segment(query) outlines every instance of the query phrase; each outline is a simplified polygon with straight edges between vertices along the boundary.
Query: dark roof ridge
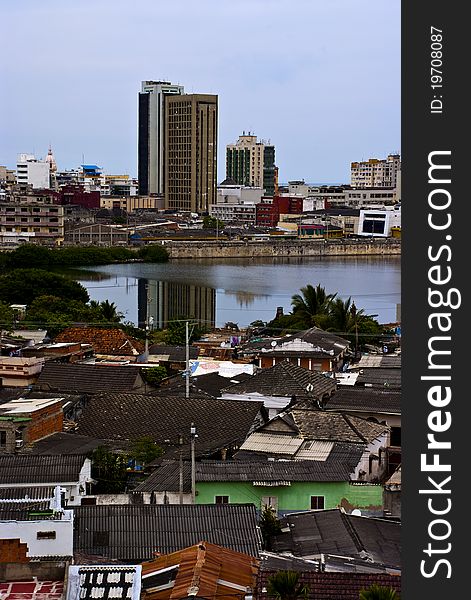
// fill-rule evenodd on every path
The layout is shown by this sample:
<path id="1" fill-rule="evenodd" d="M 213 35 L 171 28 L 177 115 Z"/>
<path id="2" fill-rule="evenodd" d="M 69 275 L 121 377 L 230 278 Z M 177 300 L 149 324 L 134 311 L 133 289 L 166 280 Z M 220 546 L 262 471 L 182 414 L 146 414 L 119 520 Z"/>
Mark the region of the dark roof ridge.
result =
<path id="1" fill-rule="evenodd" d="M 354 425 L 348 415 L 344 413 L 339 413 L 347 423 L 354 432 L 359 436 L 361 440 L 368 444 L 368 441 Z"/>
<path id="2" fill-rule="evenodd" d="M 348 515 L 341 509 L 339 509 L 340 511 L 341 518 L 344 524 L 345 528 L 350 535 L 353 541 L 359 552 L 366 551 L 362 542 L 355 528 L 351 522 Z"/>

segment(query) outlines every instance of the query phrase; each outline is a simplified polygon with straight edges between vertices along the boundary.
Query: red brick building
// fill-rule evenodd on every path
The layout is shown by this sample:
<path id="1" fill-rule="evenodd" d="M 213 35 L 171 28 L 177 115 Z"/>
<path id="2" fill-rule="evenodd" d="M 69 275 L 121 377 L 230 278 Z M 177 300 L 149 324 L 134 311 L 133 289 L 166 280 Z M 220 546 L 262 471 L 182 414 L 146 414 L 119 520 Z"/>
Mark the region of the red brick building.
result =
<path id="1" fill-rule="evenodd" d="M 261 203 L 256 205 L 256 225 L 258 226 L 275 227 L 280 219 L 280 215 L 285 214 L 301 214 L 303 210 L 303 198 L 299 196 L 284 196 L 274 196 L 273 199 L 264 198 Z"/>
<path id="2" fill-rule="evenodd" d="M 63 419 L 62 400 L 57 398 L 46 399 L 19 398 L 0 405 L 0 453 L 12 453 L 27 445 L 44 438 L 56 432 L 62 431 Z"/>

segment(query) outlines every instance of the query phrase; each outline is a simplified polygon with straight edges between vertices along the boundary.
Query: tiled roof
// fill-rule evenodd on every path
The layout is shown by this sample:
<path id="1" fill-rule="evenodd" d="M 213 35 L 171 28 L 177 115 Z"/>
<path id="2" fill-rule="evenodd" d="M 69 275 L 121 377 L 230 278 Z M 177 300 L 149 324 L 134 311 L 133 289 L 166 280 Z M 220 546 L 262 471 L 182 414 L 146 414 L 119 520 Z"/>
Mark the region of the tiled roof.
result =
<path id="1" fill-rule="evenodd" d="M 399 389 L 401 388 L 401 370 L 396 368 L 365 368 L 360 371 L 355 385 L 362 385 L 369 384 L 375 386 L 385 387 Z"/>
<path id="2" fill-rule="evenodd" d="M 339 389 L 328 401 L 325 406 L 326 410 L 361 412 L 369 412 L 393 414 L 401 414 L 401 392 L 398 390 L 387 390 L 371 388 L 344 387 Z"/>
<path id="3" fill-rule="evenodd" d="M 400 568 L 401 562 L 401 525 L 396 522 L 380 519 L 349 515 L 338 509 L 319 511 L 310 511 L 287 515 L 281 519 L 282 525 L 290 530 L 273 536 L 272 547 L 274 552 L 290 552 L 298 556 L 317 556 L 321 554 L 329 554 L 359 558 L 395 568 Z"/>
<path id="4" fill-rule="evenodd" d="M 81 553 L 100 555 L 123 560 L 140 561 L 152 559 L 155 552 L 166 554 L 194 545 L 203 539 L 224 547 L 257 557 L 260 547 L 260 540 L 258 531 L 255 506 L 251 504 L 175 505 L 168 504 L 156 505 L 118 505 L 80 506 L 74 508 L 74 549 Z"/>
<path id="5" fill-rule="evenodd" d="M 385 587 L 393 587 L 400 595 L 401 587 L 401 577 L 397 575 L 392 575 L 381 573 L 358 573 L 354 576 L 350 573 L 301 572 L 300 583 L 307 585 L 309 590 L 306 600 L 358 600 L 361 589 L 369 588 L 373 584 L 378 584 Z M 266 591 L 267 587 L 268 579 L 275 571 L 266 570 L 262 571 L 258 580 L 257 593 L 258 600 L 270 600 Z"/>
<path id="6" fill-rule="evenodd" d="M 18 454 L 0 454 L 0 486 L 22 484 L 50 483 L 53 484 L 79 481 L 79 474 L 83 466 L 85 459 L 85 455 L 40 455 Z"/>
<path id="7" fill-rule="evenodd" d="M 187 399 L 183 397 L 110 393 L 95 395 L 84 409 L 77 428 L 79 434 L 107 440 L 132 440 L 146 435 L 151 436 L 157 444 L 175 446 L 181 433 L 184 437 L 184 442 L 188 443 L 191 423 L 195 424 L 197 430 L 196 453 L 201 454 L 233 445 L 240 445 L 248 435 L 262 408 L 262 402 L 250 402 L 218 400 L 211 398 L 191 397 Z"/>
<path id="8" fill-rule="evenodd" d="M 192 594 L 199 598 L 229 597 L 227 590 L 227 582 L 231 582 L 231 587 L 242 590 L 248 588 L 252 589 L 256 588 L 259 561 L 254 557 L 212 544 L 202 540 L 200 543 L 175 553 L 165 555 L 142 565 L 143 581 L 143 589 L 146 598 L 162 600 L 175 600 L 188 597 L 190 587 Z M 151 590 L 163 585 L 168 585 L 166 590 Z"/>
<path id="9" fill-rule="evenodd" d="M 297 409 L 296 405 L 290 412 L 300 433 L 305 439 L 337 441 L 351 443 L 370 443 L 384 433 L 389 430 L 388 426 L 374 423 L 361 418 L 348 415 L 341 413 L 317 410 L 307 410 Z"/>
<path id="10" fill-rule="evenodd" d="M 264 349 L 269 351 L 278 352 L 285 345 L 296 340 L 301 340 L 311 345 L 315 348 L 319 348 L 319 352 L 323 355 L 331 356 L 337 356 L 346 350 L 349 344 L 349 341 L 334 334 L 320 329 L 314 326 L 313 328 L 280 338 L 269 338 L 269 339 L 250 342 L 242 349 L 243 353 L 253 353 L 253 351 L 261 351 Z M 272 350 L 275 346 L 279 350 Z"/>
<path id="11" fill-rule="evenodd" d="M 104 355 L 127 356 L 136 356 L 144 352 L 144 344 L 141 342 L 129 336 L 122 330 L 118 328 L 76 327 L 69 327 L 56 336 L 53 342 L 74 342 L 87 343 L 92 345 L 96 354 Z"/>
<path id="12" fill-rule="evenodd" d="M 254 462 L 234 461 L 205 461 L 196 463 L 195 468 L 196 483 L 233 481 L 240 482 L 315 482 L 350 481 L 349 469 L 344 463 L 329 461 L 258 461 Z M 143 483 L 135 490 L 140 492 L 161 491 L 179 491 L 179 465 L 178 461 L 169 462 L 160 467 Z M 189 463 L 184 463 L 184 491 L 189 490 L 190 467 Z M 169 485 L 173 486 L 170 490 Z"/>
<path id="13" fill-rule="evenodd" d="M 167 357 L 163 360 L 178 362 L 184 362 L 186 359 L 186 350 L 185 346 L 157 345 L 152 345 L 149 349 L 149 354 L 158 356 Z M 194 346 L 189 346 L 189 359 L 195 359 L 198 357 L 199 349 Z"/>
<path id="14" fill-rule="evenodd" d="M 70 364 L 46 362 L 36 384 L 36 389 L 47 389 L 92 394 L 108 391 L 119 392 L 130 392 L 138 389 L 142 391 L 142 382 L 139 366 L 113 366 L 82 364 Z"/>
<path id="15" fill-rule="evenodd" d="M 256 374 L 242 383 L 230 385 L 222 390 L 223 393 L 236 394 L 258 393 L 267 396 L 284 396 L 288 397 L 297 396 L 309 396 L 317 398 L 321 398 L 325 395 L 331 394 L 336 388 L 336 384 L 335 380 L 320 373 L 297 366 L 286 360 L 276 364 L 269 368 L 258 371 Z"/>
<path id="16" fill-rule="evenodd" d="M 393 368 L 400 369 L 401 367 L 401 355 L 363 355 L 360 360 L 354 367 L 361 369 L 368 368 L 384 368 L 389 369 Z"/>
<path id="17" fill-rule="evenodd" d="M 79 454 L 86 455 L 100 445 L 104 445 L 104 441 L 89 437 L 67 432 L 57 432 L 34 443 L 29 453 L 42 455 L 47 454 L 51 455 L 74 454 Z"/>
<path id="18" fill-rule="evenodd" d="M 216 371 L 202 375 L 190 377 L 190 388 L 198 393 L 205 393 L 215 398 L 220 397 L 222 389 L 234 384 L 243 382 L 252 377 L 252 375 L 245 373 L 241 373 L 230 378 L 219 375 Z M 184 392 L 186 384 L 185 379 L 178 375 L 167 382 L 160 388 L 167 390 L 169 394 L 179 394 Z"/>

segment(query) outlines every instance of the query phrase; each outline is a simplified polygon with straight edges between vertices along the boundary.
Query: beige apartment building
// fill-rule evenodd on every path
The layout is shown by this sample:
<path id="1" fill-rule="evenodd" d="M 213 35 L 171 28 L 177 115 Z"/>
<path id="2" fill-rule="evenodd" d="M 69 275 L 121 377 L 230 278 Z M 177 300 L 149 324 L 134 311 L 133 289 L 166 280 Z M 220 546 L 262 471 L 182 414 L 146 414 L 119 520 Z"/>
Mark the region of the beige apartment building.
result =
<path id="1" fill-rule="evenodd" d="M 400 155 L 391 154 L 385 159 L 381 159 L 372 158 L 367 161 L 361 162 L 351 162 L 351 183 L 352 187 L 368 188 L 373 187 L 387 187 L 394 188 L 398 186 L 400 182 L 401 162 Z"/>
<path id="2" fill-rule="evenodd" d="M 226 178 L 230 178 L 240 185 L 263 188 L 267 196 L 274 196 L 277 180 L 277 174 L 275 164 L 275 150 L 274 146 L 262 140 L 258 141 L 256 136 L 250 133 L 246 134 L 244 132 L 235 144 L 230 144 L 226 146 Z"/>
<path id="3" fill-rule="evenodd" d="M 0 203 L 0 243 L 10 245 L 27 242 L 34 243 L 61 243 L 64 236 L 64 207 L 52 204 L 28 203 L 15 204 L 11 203 Z"/>
<path id="4" fill-rule="evenodd" d="M 216 203 L 217 189 L 217 138 L 218 116 L 218 95 L 196 94 L 169 95 L 165 99 L 165 137 L 164 147 L 165 161 L 165 208 L 200 213 L 207 212 L 210 205 Z"/>

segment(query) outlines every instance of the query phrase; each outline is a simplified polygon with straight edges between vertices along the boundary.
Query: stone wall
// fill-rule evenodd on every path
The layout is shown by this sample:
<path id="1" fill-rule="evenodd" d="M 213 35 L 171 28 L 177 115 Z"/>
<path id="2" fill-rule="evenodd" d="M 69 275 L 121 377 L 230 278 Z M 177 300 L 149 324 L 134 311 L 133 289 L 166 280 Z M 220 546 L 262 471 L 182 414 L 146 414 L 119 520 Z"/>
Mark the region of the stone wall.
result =
<path id="1" fill-rule="evenodd" d="M 380 255 L 389 256 L 401 254 L 401 240 L 383 239 L 378 239 L 354 240 L 331 240 L 327 242 L 323 240 L 301 240 L 251 241 L 226 241 L 222 242 L 214 241 L 166 241 L 165 245 L 171 259 L 212 258 L 243 258 L 266 257 L 304 257 Z"/>

